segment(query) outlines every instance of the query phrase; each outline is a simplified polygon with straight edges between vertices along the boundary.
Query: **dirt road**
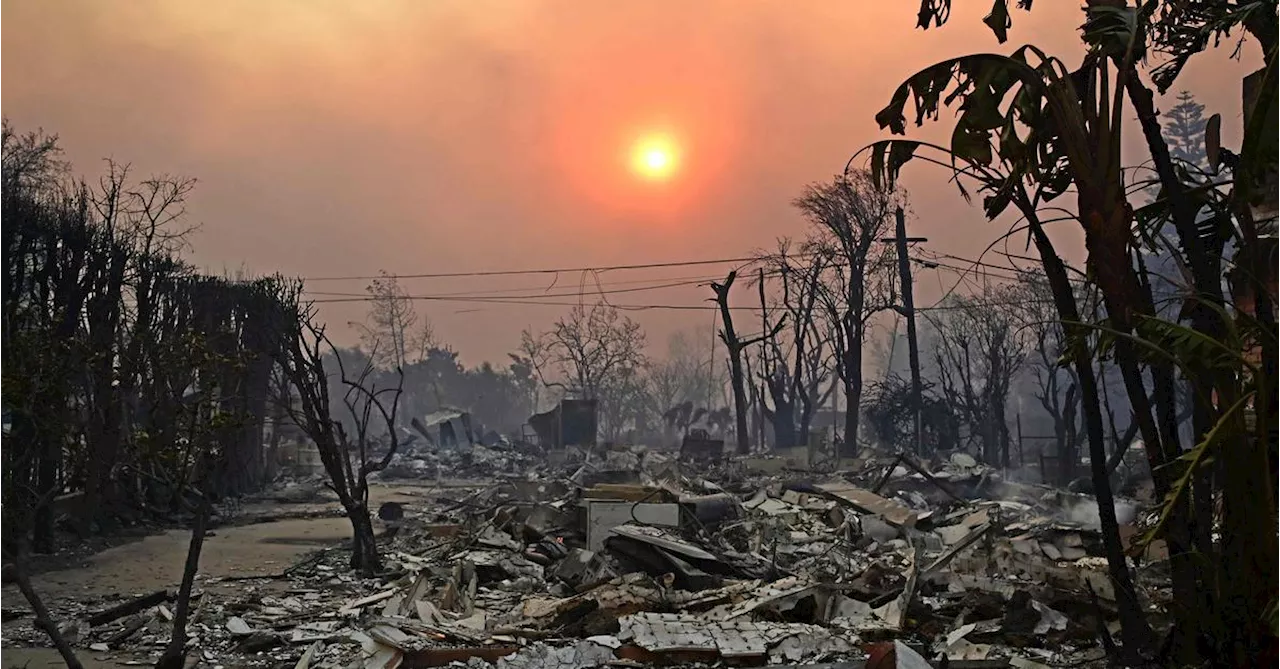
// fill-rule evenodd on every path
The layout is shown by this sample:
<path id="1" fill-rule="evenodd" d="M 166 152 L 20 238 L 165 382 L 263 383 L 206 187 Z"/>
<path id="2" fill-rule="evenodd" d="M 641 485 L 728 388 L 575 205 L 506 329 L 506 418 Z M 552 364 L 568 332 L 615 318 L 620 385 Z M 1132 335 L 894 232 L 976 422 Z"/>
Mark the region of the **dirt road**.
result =
<path id="1" fill-rule="evenodd" d="M 92 601 L 108 596 L 133 596 L 179 585 L 190 536 L 188 531 L 172 530 L 104 550 L 86 559 L 77 567 L 33 575 L 33 586 L 55 613 L 61 603 Z M 350 538 L 350 524 L 342 517 L 296 518 L 215 528 L 205 542 L 200 562 L 200 578 L 277 574 L 314 550 L 340 543 Z M 6 633 L 0 656 L 2 669 L 58 667 L 65 666 L 55 651 L 45 648 L 13 648 Z M 334 513 L 340 509 L 336 502 L 300 504 L 261 502 L 246 505 L 241 511 L 245 519 L 272 515 Z M 389 500 L 411 505 L 430 489 L 406 483 L 372 487 L 370 500 L 374 507 Z M 147 657 L 124 657 L 118 653 L 97 653 L 82 648 L 77 652 L 87 668 L 125 667 L 123 660 L 147 661 Z M 3 588 L 4 609 L 27 609 L 25 600 L 14 585 Z M 214 585 L 210 588 L 236 588 L 235 583 Z M 28 619 L 16 622 L 30 624 Z"/>

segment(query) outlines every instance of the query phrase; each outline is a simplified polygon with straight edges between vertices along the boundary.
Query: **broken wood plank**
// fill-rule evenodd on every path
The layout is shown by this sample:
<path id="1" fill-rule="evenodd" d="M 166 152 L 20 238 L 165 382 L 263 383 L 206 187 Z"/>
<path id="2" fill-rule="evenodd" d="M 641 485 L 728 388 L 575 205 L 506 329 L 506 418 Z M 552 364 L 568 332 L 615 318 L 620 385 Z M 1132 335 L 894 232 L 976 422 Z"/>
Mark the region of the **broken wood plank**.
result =
<path id="1" fill-rule="evenodd" d="M 87 620 L 91 626 L 96 627 L 109 623 L 120 618 L 144 611 L 148 609 L 172 600 L 175 593 L 166 589 L 153 592 L 133 599 L 90 615 Z"/>
<path id="2" fill-rule="evenodd" d="M 903 455 L 900 453 L 888 466 L 882 476 L 871 490 L 872 494 L 878 494 L 890 480 L 894 471 L 901 460 L 903 459 Z"/>
<path id="3" fill-rule="evenodd" d="M 939 479 L 917 462 L 908 454 L 904 453 L 900 455 L 900 461 L 924 477 L 931 483 L 948 496 L 964 505 L 968 505 L 972 502 L 963 498 L 953 491 L 949 486 Z"/>
<path id="4" fill-rule="evenodd" d="M 864 513 L 872 514 L 880 517 L 891 524 L 901 527 L 913 527 L 920 518 L 920 514 L 899 503 L 882 497 L 870 491 L 844 483 L 832 483 L 815 486 L 817 490 Z"/>
<path id="5" fill-rule="evenodd" d="M 937 558 L 934 562 L 924 569 L 924 573 L 928 574 L 940 569 L 947 564 L 958 554 L 992 529 L 993 525 L 989 521 L 974 528 L 967 534 L 958 541 L 948 550 Z"/>
<path id="6" fill-rule="evenodd" d="M 472 643 L 479 643 L 485 641 L 489 635 L 482 631 L 464 630 L 451 626 L 447 627 L 432 624 L 408 618 L 379 616 L 372 616 L 366 621 L 371 624 L 392 627 L 404 631 L 455 639 Z"/>
<path id="7" fill-rule="evenodd" d="M 217 582 L 237 582 L 262 579 L 268 579 L 273 580 L 285 578 L 288 574 L 285 572 L 276 572 L 278 573 L 258 574 L 234 575 L 225 576 L 218 578 Z"/>
<path id="8" fill-rule="evenodd" d="M 489 647 L 455 648 L 433 648 L 410 652 L 406 653 L 403 659 L 402 669 L 410 669 L 446 666 L 454 662 L 466 662 L 473 656 L 492 663 L 501 658 L 515 653 L 520 650 L 520 646 L 491 646 Z"/>
<path id="9" fill-rule="evenodd" d="M 339 610 L 339 614 L 353 612 L 368 605 L 389 599 L 398 593 L 398 589 L 393 588 L 344 604 Z"/>

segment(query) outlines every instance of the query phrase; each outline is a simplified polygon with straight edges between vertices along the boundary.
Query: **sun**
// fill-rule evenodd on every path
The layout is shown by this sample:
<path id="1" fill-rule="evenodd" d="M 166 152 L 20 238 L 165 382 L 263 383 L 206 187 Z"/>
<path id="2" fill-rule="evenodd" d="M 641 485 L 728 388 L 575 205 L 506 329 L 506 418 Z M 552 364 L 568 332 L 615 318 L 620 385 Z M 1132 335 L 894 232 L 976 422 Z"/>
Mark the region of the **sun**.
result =
<path id="1" fill-rule="evenodd" d="M 676 145 L 669 137 L 662 135 L 651 135 L 642 138 L 635 143 L 632 148 L 632 168 L 642 178 L 652 181 L 664 181 L 673 176 L 678 166 L 679 155 Z"/>

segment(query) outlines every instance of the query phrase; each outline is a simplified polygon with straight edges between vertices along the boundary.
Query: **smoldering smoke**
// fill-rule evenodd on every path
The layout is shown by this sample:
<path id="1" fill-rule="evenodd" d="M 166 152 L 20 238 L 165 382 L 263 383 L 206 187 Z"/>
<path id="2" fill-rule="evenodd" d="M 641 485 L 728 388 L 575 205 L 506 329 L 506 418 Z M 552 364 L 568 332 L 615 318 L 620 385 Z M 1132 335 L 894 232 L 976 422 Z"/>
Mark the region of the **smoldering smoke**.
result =
<path id="1" fill-rule="evenodd" d="M 1082 525 L 1089 529 L 1101 531 L 1100 510 L 1096 500 L 1088 500 L 1067 509 L 1065 514 L 1069 520 Z M 1136 504 L 1123 500 L 1116 500 L 1114 505 L 1118 524 L 1124 525 L 1132 522 L 1136 516 L 1137 510 Z"/>

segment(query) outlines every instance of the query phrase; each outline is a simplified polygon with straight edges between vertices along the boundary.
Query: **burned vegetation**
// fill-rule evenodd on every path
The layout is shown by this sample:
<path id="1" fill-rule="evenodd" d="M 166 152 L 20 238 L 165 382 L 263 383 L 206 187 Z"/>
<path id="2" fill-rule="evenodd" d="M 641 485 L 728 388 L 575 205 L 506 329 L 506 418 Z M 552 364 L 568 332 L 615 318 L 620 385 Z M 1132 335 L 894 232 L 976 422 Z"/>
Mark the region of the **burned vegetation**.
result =
<path id="1" fill-rule="evenodd" d="M 893 137 L 868 146 L 835 175 L 800 188 L 792 203 L 799 233 L 745 259 L 683 263 L 734 265 L 685 283 L 702 302 L 671 308 L 715 318 L 712 327 L 679 333 L 659 353 L 635 314 L 661 305 L 619 304 L 585 290 L 544 330 L 526 329 L 504 365 L 466 366 L 395 274 L 364 277 L 369 314 L 345 347 L 302 278 L 207 275 L 185 259 L 192 230 L 185 208 L 194 180 L 145 176 L 112 162 L 96 182 L 75 177 L 53 136 L 3 127 L 3 527 L 5 651 L 50 648 L 71 668 L 93 660 L 170 667 L 402 667 L 789 666 L 907 668 L 1266 666 L 1277 661 L 1275 4 L 1089 2 L 1082 13 L 1083 56 L 1070 64 L 1035 47 L 945 60 L 906 79 L 875 119 L 892 136 L 958 107 L 949 145 Z M 977 260 L 932 250 L 907 231 L 912 199 L 898 180 L 908 163 L 940 165 L 989 220 L 1013 213 L 1018 221 Z M 1239 146 L 1223 146 L 1222 121 L 1186 94 L 1166 113 L 1154 106 L 1190 59 L 1227 34 L 1261 45 L 1266 66 L 1245 78 Z M 1120 162 L 1128 115 L 1147 152 L 1141 170 Z M 1059 250 L 1054 224 L 1080 231 L 1085 243 L 1079 268 Z M 920 27 L 938 28 L 950 18 L 949 1 L 921 2 Z M 938 300 L 916 304 L 918 276 L 951 277 Z M 984 21 L 1004 43 L 1014 18 L 1001 0 Z M 676 173 L 675 152 L 653 158 L 664 178 Z"/>

